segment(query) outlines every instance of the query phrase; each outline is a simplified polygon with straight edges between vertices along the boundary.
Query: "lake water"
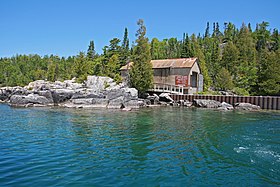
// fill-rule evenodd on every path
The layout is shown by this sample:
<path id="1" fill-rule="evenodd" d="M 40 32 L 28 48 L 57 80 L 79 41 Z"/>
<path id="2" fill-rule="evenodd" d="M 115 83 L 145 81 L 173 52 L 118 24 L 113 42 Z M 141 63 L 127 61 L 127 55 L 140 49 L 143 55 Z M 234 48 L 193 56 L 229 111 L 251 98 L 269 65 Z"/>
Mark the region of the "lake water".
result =
<path id="1" fill-rule="evenodd" d="M 128 112 L 112 110 L 67 109 L 55 108 L 11 108 L 6 105 L 0 105 L 0 186 L 191 186 L 219 186 L 271 186 L 280 184 L 280 112 L 245 112 L 229 111 L 225 112 L 210 110 L 163 107 L 163 108 L 144 109 Z"/>

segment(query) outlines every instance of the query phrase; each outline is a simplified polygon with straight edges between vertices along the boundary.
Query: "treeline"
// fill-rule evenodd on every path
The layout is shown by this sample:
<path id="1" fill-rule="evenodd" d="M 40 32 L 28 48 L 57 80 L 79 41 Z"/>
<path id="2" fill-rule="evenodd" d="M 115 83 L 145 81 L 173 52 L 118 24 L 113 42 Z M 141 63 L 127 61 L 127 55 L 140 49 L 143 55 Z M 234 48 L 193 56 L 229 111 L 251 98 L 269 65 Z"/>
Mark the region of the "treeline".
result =
<path id="1" fill-rule="evenodd" d="M 247 25 L 243 24 L 239 29 L 233 23 L 224 23 L 222 30 L 218 23 L 213 23 L 213 29 L 210 29 L 210 25 L 208 22 L 204 33 L 196 35 L 183 34 L 183 39 L 172 38 L 160 40 L 154 37 L 148 44 L 150 58 L 142 57 L 148 59 L 156 59 L 177 58 L 198 57 L 204 78 L 204 90 L 232 90 L 239 94 L 248 95 L 280 95 L 280 38 L 278 29 L 268 30 L 269 23 L 263 22 L 252 29 L 250 24 Z M 69 79 L 76 77 L 81 82 L 85 79 L 87 75 L 99 75 L 110 76 L 119 82 L 121 79 L 119 68 L 128 62 L 137 59 L 141 52 L 137 46 L 142 44 L 137 38 L 136 45 L 130 46 L 127 27 L 122 40 L 118 38 L 114 38 L 110 41 L 109 45 L 104 47 L 102 54 L 97 54 L 95 51 L 94 41 L 90 41 L 87 52 L 81 52 L 77 55 L 66 58 L 52 55 L 41 57 L 38 55 L 18 55 L 14 57 L 0 59 L 0 86 L 5 86 L 26 85 L 28 82 L 40 79 L 46 79 L 52 81 Z"/>

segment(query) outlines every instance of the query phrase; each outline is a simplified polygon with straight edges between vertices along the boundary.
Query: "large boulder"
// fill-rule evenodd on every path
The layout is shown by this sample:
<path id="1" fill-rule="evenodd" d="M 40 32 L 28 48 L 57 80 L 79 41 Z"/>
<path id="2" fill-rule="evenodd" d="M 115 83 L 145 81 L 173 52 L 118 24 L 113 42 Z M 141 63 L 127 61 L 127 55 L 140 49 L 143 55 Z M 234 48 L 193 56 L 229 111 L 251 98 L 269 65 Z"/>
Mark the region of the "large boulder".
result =
<path id="1" fill-rule="evenodd" d="M 220 102 L 213 100 L 195 99 L 194 100 L 194 105 L 198 107 L 207 108 L 217 108 L 222 106 L 222 104 Z"/>
<path id="2" fill-rule="evenodd" d="M 260 110 L 261 109 L 260 106 L 255 105 L 248 103 L 236 103 L 234 107 L 236 108 L 234 109 L 241 110 Z"/>
<path id="3" fill-rule="evenodd" d="M 14 87 L 11 87 L 11 94 L 9 95 L 27 95 L 28 93 L 28 92 L 25 88 L 18 86 Z"/>
<path id="4" fill-rule="evenodd" d="M 30 94 L 26 96 L 22 95 L 12 95 L 10 99 L 10 104 L 13 106 L 27 106 L 29 104 L 34 104 L 45 105 L 52 104 L 47 98 L 43 96 L 39 96 L 38 94 Z"/>
<path id="5" fill-rule="evenodd" d="M 37 81 L 30 82 L 26 87 L 25 85 L 25 89 L 30 90 L 36 91 L 45 90 L 50 90 L 51 86 L 50 82 L 43 80 L 35 80 Z"/>
<path id="6" fill-rule="evenodd" d="M 69 89 L 73 89 L 74 90 L 84 88 L 84 84 L 76 83 L 76 78 L 75 77 L 71 80 L 66 80 L 62 83 L 65 83 L 66 88 Z"/>
<path id="7" fill-rule="evenodd" d="M 82 92 L 75 92 L 72 97 L 71 99 L 75 99 L 88 98 L 105 98 L 105 95 L 102 93 L 98 93 Z"/>
<path id="8" fill-rule="evenodd" d="M 100 92 L 104 90 L 109 87 L 115 86 L 116 84 L 112 78 L 99 76 L 88 76 L 86 81 L 85 82 L 87 88 L 90 88 L 96 91 L 96 92 Z"/>
<path id="9" fill-rule="evenodd" d="M 75 104 L 82 105 L 80 104 L 87 105 L 92 105 L 93 103 L 93 99 L 91 98 L 81 98 L 77 99 L 73 99 L 71 100 L 73 104 Z"/>
<path id="10" fill-rule="evenodd" d="M 49 90 L 41 90 L 43 91 L 39 91 L 36 93 L 40 96 L 44 96 L 47 100 L 48 98 L 49 103 L 54 103 L 53 97 L 51 91 Z"/>
<path id="11" fill-rule="evenodd" d="M 74 90 L 66 89 L 55 89 L 57 90 L 53 90 L 52 93 L 53 101 L 55 104 L 60 103 L 67 101 L 71 99 L 75 92 Z"/>
<path id="12" fill-rule="evenodd" d="M 187 100 L 179 100 L 178 104 L 180 104 L 180 106 L 189 107 L 190 107 L 194 104 L 193 103 Z"/>
<path id="13" fill-rule="evenodd" d="M 109 100 L 108 99 L 100 98 L 93 98 L 92 102 L 93 106 L 93 107 L 106 108 L 108 106 L 109 102 Z"/>
<path id="14" fill-rule="evenodd" d="M 65 82 L 57 81 L 55 81 L 54 84 L 51 85 L 52 89 L 65 89 L 67 85 Z"/>
<path id="15" fill-rule="evenodd" d="M 125 101 L 128 101 L 133 99 L 137 99 L 138 97 L 138 90 L 134 89 L 136 88 L 131 88 L 125 87 L 125 88 L 110 90 L 105 91 L 104 94 L 104 96 L 105 94 L 107 99 L 112 100 L 120 97 L 123 96 Z"/>
<path id="16" fill-rule="evenodd" d="M 126 94 L 132 98 L 135 98 L 133 99 L 138 98 L 138 90 L 134 88 L 131 88 L 125 87 L 124 90 Z"/>
<path id="17" fill-rule="evenodd" d="M 137 109 L 137 108 L 145 106 L 144 102 L 141 100 L 131 100 L 123 103 L 124 108 Z"/>
<path id="18" fill-rule="evenodd" d="M 174 101 L 170 96 L 168 93 L 161 93 L 159 96 L 159 101 L 168 102 L 174 102 Z"/>
<path id="19" fill-rule="evenodd" d="M 0 89 L 0 100 L 4 101 L 8 100 L 9 97 L 12 92 L 13 91 L 7 88 L 8 87 L 4 87 Z"/>
<path id="20" fill-rule="evenodd" d="M 231 104 L 224 102 L 222 102 L 220 107 L 216 108 L 219 110 L 233 110 L 234 108 Z"/>
<path id="21" fill-rule="evenodd" d="M 109 101 L 109 105 L 108 103 L 107 108 L 112 108 L 117 109 L 124 108 L 124 103 L 123 105 L 124 101 L 124 96 L 121 96 L 119 97 Z"/>
<path id="22" fill-rule="evenodd" d="M 158 95 L 157 94 L 153 94 L 153 95 L 146 96 L 148 97 L 146 99 L 150 100 L 151 104 L 156 104 L 154 105 L 160 104 L 159 98 L 160 99 Z"/>

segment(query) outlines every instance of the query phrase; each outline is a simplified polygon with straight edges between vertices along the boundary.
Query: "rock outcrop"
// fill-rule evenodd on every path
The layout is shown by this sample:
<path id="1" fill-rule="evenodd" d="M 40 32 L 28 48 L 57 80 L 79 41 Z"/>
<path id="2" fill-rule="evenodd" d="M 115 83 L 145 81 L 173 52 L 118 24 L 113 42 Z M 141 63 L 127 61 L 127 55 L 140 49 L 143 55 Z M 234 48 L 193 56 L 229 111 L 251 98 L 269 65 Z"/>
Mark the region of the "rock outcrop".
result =
<path id="1" fill-rule="evenodd" d="M 193 102 L 195 106 L 205 108 L 217 108 L 222 106 L 222 104 L 220 102 L 213 100 L 197 99 L 194 99 L 194 102 Z"/>
<path id="2" fill-rule="evenodd" d="M 32 106 L 52 106 L 56 105 L 64 107 L 79 108 L 101 107 L 104 108 L 130 108 L 138 108 L 144 105 L 142 100 L 138 99 L 138 91 L 134 88 L 130 88 L 123 84 L 116 84 L 112 79 L 108 77 L 92 76 L 88 76 L 86 81 L 81 84 L 75 82 L 75 79 L 63 81 L 64 82 L 59 81 L 51 82 L 43 80 L 38 80 L 30 83 L 24 87 L 6 87 L 0 88 L 0 100 L 8 103 L 12 106 L 21 106 L 25 107 Z"/>
<path id="3" fill-rule="evenodd" d="M 260 110 L 261 109 L 260 106 L 255 105 L 248 103 L 236 103 L 235 105 L 235 109 L 240 110 Z"/>
<path id="4" fill-rule="evenodd" d="M 234 108 L 231 104 L 224 102 L 222 102 L 220 107 L 216 108 L 219 110 L 233 110 Z"/>
<path id="5" fill-rule="evenodd" d="M 249 103 L 237 103 L 233 106 L 224 102 L 221 103 L 214 100 L 196 99 L 192 102 L 185 100 L 174 101 L 168 93 L 162 93 L 159 95 L 155 94 L 151 95 L 147 94 L 145 99 L 138 99 L 138 90 L 128 87 L 124 84 L 116 84 L 110 77 L 88 76 L 86 81 L 83 83 L 77 83 L 75 79 L 70 80 L 50 82 L 43 80 L 38 80 L 30 83 L 24 87 L 17 86 L 15 87 L 4 87 L 0 88 L 0 103 L 3 102 L 8 103 L 12 106 L 24 107 L 37 106 L 57 106 L 73 108 L 104 108 L 130 110 L 136 108 L 154 105 L 169 106 L 167 105 L 176 106 L 181 106 L 190 107 L 194 106 L 204 108 L 212 108 L 220 110 L 260 110 L 260 107 Z"/>
<path id="6" fill-rule="evenodd" d="M 168 93 L 161 93 L 159 96 L 159 101 L 168 102 L 174 102 L 174 101 L 170 96 Z"/>
<path id="7" fill-rule="evenodd" d="M 187 107 L 191 107 L 193 104 L 193 103 L 187 100 L 179 100 L 178 104 L 181 106 Z"/>
<path id="8" fill-rule="evenodd" d="M 151 104 L 155 105 L 159 105 L 160 103 L 160 99 L 158 95 L 156 94 L 151 95 L 147 96 L 147 100 L 149 100 Z"/>
<path id="9" fill-rule="evenodd" d="M 14 106 L 35 106 L 33 105 L 42 106 L 51 105 L 52 103 L 46 97 L 38 95 L 39 94 L 35 94 L 31 93 L 33 94 L 28 94 L 27 96 L 23 95 L 12 95 L 10 98 L 10 104 Z"/>

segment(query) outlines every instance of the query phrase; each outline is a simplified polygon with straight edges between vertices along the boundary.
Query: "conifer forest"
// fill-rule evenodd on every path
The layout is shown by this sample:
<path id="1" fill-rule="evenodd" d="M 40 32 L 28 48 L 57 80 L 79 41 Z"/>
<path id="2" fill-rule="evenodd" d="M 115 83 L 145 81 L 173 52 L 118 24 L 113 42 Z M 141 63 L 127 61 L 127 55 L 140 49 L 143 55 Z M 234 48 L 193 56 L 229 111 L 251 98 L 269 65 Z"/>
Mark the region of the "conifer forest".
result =
<path id="1" fill-rule="evenodd" d="M 23 86 L 34 80 L 47 80 L 51 81 L 71 79 L 76 76 L 78 82 L 84 81 L 88 75 L 108 76 L 119 82 L 123 81 L 120 75 L 120 67 L 131 61 L 137 62 L 138 66 L 132 70 L 133 78 L 132 84 L 144 91 L 151 85 L 151 81 L 152 75 L 150 66 L 146 68 L 146 77 L 149 81 L 138 80 L 140 75 L 137 67 L 144 68 L 140 65 L 142 60 L 149 61 L 152 59 L 160 59 L 181 58 L 198 57 L 201 70 L 204 77 L 204 88 L 205 92 L 211 91 L 230 90 L 241 95 L 280 95 L 280 37 L 278 29 L 269 29 L 269 22 L 263 22 L 256 25 L 246 24 L 242 24 L 239 29 L 232 23 L 223 23 L 223 26 L 218 23 L 207 23 L 205 31 L 199 34 L 182 33 L 182 38 L 168 38 L 161 40 L 157 38 L 146 38 L 146 28 L 142 20 L 138 21 L 139 29 L 136 34 L 137 40 L 134 42 L 129 41 L 129 31 L 125 27 L 123 38 L 112 38 L 109 42 L 109 46 L 104 46 L 101 54 L 97 54 L 95 48 L 94 40 L 90 41 L 86 52 L 79 52 L 76 56 L 62 57 L 54 55 L 41 56 L 36 54 L 19 54 L 12 57 L 4 57 L 0 58 L 0 86 Z M 141 87 L 147 81 L 148 85 Z"/>

